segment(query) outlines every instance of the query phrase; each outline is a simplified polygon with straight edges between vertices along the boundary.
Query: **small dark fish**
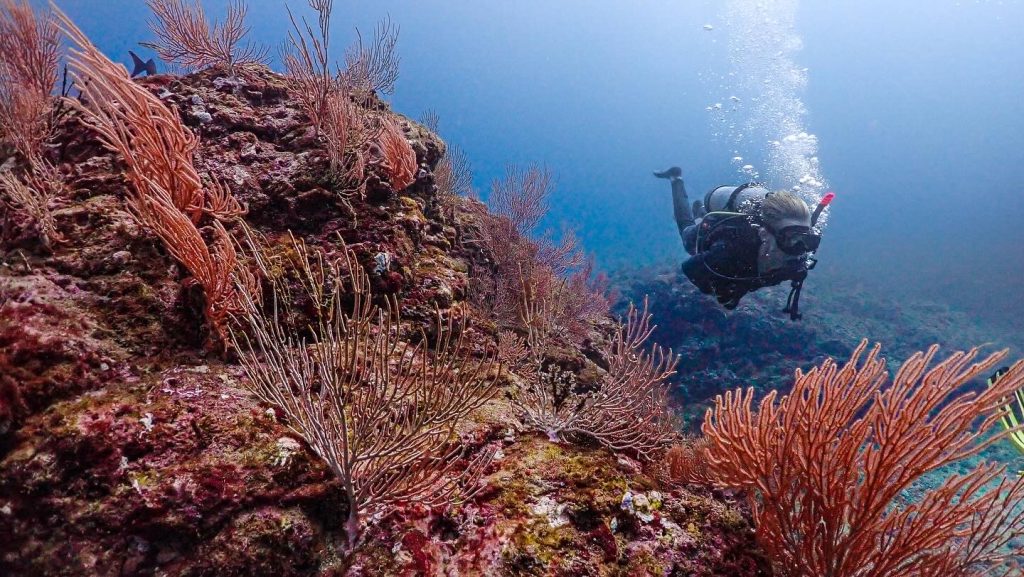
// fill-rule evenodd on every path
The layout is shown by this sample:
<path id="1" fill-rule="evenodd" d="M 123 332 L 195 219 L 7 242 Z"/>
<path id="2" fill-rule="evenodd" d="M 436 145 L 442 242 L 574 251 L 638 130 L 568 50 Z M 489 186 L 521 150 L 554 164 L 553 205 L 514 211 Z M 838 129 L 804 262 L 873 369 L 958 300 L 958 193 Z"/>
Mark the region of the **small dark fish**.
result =
<path id="1" fill-rule="evenodd" d="M 131 76 L 133 78 L 139 75 L 143 72 L 145 72 L 147 76 L 156 74 L 157 73 L 155 61 L 152 58 L 145 62 L 142 61 L 140 57 L 130 50 L 129 53 L 132 58 L 134 67 Z"/>

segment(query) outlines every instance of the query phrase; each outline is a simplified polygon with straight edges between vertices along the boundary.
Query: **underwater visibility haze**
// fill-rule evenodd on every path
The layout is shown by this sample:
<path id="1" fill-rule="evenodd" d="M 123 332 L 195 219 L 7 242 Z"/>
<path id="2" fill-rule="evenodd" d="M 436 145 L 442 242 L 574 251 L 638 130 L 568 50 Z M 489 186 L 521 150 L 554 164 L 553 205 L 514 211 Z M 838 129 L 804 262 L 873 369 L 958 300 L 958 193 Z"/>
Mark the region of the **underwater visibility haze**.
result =
<path id="1" fill-rule="evenodd" d="M 612 575 L 908 577 L 1024 575 L 1024 440 L 1024 280 L 1024 113 L 1024 0 L 473 1 L 469 0 L 0 0 L 0 575 L 328 576 L 333 575 Z"/>
<path id="2" fill-rule="evenodd" d="M 1012 316 L 1022 287 L 1020 222 L 1024 201 L 1013 185 L 1024 156 L 1024 122 L 1015 105 L 1024 89 L 1024 40 L 1017 32 L 1024 5 L 1016 1 L 943 0 L 938 2 L 646 2 L 641 8 L 626 2 L 338 2 L 332 28 L 339 47 L 351 41 L 357 28 L 367 33 L 385 15 L 401 28 L 402 72 L 391 100 L 397 109 L 414 117 L 429 109 L 438 112 L 446 137 L 466 150 L 482 195 L 507 163 L 541 163 L 557 173 L 549 225 L 574 227 L 588 249 L 609 266 L 660 262 L 681 257 L 668 196 L 647 174 L 675 163 L 684 169 L 691 195 L 751 178 L 741 167 L 750 164 L 775 187 L 789 188 L 805 174 L 796 172 L 772 174 L 770 142 L 787 137 L 786 122 L 816 137 L 822 175 L 839 196 L 835 228 L 828 233 L 822 263 L 908 297 L 921 294 L 998 319 Z M 61 5 L 107 54 L 129 65 L 128 51 L 152 36 L 145 25 L 149 15 L 134 3 L 71 1 Z M 272 60 L 289 27 L 279 2 L 253 2 L 249 10 L 250 37 L 269 46 Z M 224 12 L 223 2 L 208 2 L 211 16 Z M 309 14 L 303 3 L 293 3 L 296 14 Z"/>

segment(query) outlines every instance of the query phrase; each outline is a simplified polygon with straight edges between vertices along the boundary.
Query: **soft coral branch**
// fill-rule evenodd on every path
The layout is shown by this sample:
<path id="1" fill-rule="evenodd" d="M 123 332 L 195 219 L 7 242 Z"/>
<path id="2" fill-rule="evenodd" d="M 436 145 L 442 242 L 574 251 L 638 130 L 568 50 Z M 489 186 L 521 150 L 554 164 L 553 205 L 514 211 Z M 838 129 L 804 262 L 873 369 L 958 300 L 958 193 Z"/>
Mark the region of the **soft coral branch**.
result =
<path id="1" fill-rule="evenodd" d="M 1001 435 L 986 436 L 985 431 L 1001 417 L 1000 406 L 1024 381 L 1024 360 L 988 389 L 976 393 L 967 385 L 1006 355 L 1004 350 L 974 363 L 978 350 L 956 353 L 929 369 L 937 348 L 910 357 L 888 387 L 885 366 L 876 347 L 860 362 L 867 345 L 865 340 L 842 369 L 830 360 L 806 373 L 797 370 L 794 387 L 788 395 L 768 394 L 754 411 L 754 389 L 725 393 L 707 413 L 702 430 L 709 439 L 707 454 L 710 472 L 718 484 L 746 490 L 758 529 L 758 540 L 783 576 L 888 577 L 939 575 L 954 577 L 983 574 L 983 570 L 1006 560 L 1001 546 L 1024 530 L 1020 509 L 1024 495 L 1024 480 L 1005 481 L 993 492 L 984 489 L 1003 477 L 1003 468 L 983 464 L 964 475 L 951 476 L 912 506 L 894 506 L 900 495 L 926 474 L 975 455 Z"/>
<path id="2" fill-rule="evenodd" d="M 199 138 L 183 126 L 177 114 L 145 89 L 131 81 L 126 68 L 107 59 L 72 22 L 61 13 L 60 18 L 65 32 L 78 49 L 72 49 L 69 58 L 70 74 L 83 93 L 81 99 L 67 101 L 82 114 L 82 119 L 98 136 L 105 147 L 119 154 L 126 166 L 125 174 L 136 194 L 145 195 L 149 193 L 151 183 L 157 186 L 152 190 L 168 196 L 173 206 L 186 213 L 196 222 L 200 217 L 204 201 L 203 185 L 191 159 Z"/>
<path id="3" fill-rule="evenodd" d="M 20 177 L 7 170 L 0 174 L 0 199 L 33 222 L 44 247 L 49 248 L 51 241 L 61 240 L 51 212 L 51 203 L 63 189 L 59 172 L 46 157 L 44 147 L 54 125 L 54 110 L 51 90 L 55 83 L 59 52 L 59 31 L 51 11 L 35 13 L 29 4 L 3 0 L 0 4 L 0 144 L 10 145 L 20 156 L 24 164 Z"/>
<path id="4" fill-rule="evenodd" d="M 379 163 L 384 170 L 393 189 L 397 192 L 403 191 L 414 182 L 417 168 L 415 152 L 405 137 L 402 129 L 393 118 L 381 118 L 380 123 L 381 128 L 378 145 L 379 155 Z"/>
<path id="5" fill-rule="evenodd" d="M 182 125 L 179 117 L 145 89 L 133 82 L 124 68 L 108 60 L 64 14 L 58 13 L 64 31 L 78 48 L 71 51 L 69 62 L 71 73 L 82 87 L 84 99 L 71 102 L 81 113 L 85 122 L 98 134 L 103 145 L 121 156 L 126 165 L 126 176 L 130 184 L 128 206 L 137 220 L 161 239 L 173 257 L 186 267 L 191 275 L 190 281 L 202 286 L 206 300 L 205 315 L 215 334 L 226 343 L 226 317 L 240 307 L 233 276 L 238 275 L 255 287 L 254 281 L 238 265 L 238 259 L 230 236 L 218 219 L 213 222 L 213 242 L 207 243 L 196 225 L 204 211 L 220 218 L 232 218 L 241 214 L 242 208 L 223 184 L 215 184 L 207 196 L 192 162 L 192 154 L 199 140 Z"/>
<path id="6" fill-rule="evenodd" d="M 183 0 L 147 0 L 147 4 L 153 11 L 155 18 L 149 25 L 158 38 L 157 42 L 142 44 L 154 49 L 164 61 L 177 63 L 189 69 L 197 69 L 219 64 L 224 65 L 231 69 L 237 64 L 261 62 L 265 59 L 265 50 L 251 45 L 240 47 L 239 42 L 250 31 L 244 22 L 247 11 L 246 5 L 241 0 L 229 2 L 225 22 L 210 26 L 202 6 L 197 2 L 190 5 Z"/>
<path id="7" fill-rule="evenodd" d="M 246 306 L 237 319 L 244 332 L 231 333 L 253 391 L 259 398 L 281 409 L 289 425 L 336 474 L 347 497 L 349 518 L 346 523 L 349 551 L 358 544 L 367 512 L 407 500 L 430 504 L 446 502 L 473 483 L 491 457 L 486 453 L 472 466 L 464 467 L 463 450 L 454 441 L 458 424 L 469 414 L 495 396 L 498 390 L 492 357 L 469 362 L 465 320 L 456 322 L 452 314 L 445 322 L 438 313 L 433 352 L 428 351 L 428 337 L 422 332 L 414 345 L 401 338 L 397 301 L 386 299 L 383 307 L 374 304 L 369 279 L 349 247 L 342 245 L 342 257 L 334 260 L 292 238 L 290 248 L 302 292 L 296 295 L 282 275 L 274 276 L 268 268 L 262 274 L 273 282 L 273 306 L 263 307 L 251 298 L 251 290 L 239 287 Z M 314 319 L 295 327 L 289 320 L 296 297 L 308 303 Z M 255 262 L 265 268 L 272 263 L 250 242 Z"/>

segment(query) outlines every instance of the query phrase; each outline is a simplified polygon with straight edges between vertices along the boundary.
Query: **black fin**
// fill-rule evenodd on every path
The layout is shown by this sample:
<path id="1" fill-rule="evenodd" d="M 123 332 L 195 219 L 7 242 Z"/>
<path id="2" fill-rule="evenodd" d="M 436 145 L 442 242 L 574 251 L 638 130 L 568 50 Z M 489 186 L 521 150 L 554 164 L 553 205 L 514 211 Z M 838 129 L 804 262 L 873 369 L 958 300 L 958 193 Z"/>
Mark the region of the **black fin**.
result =
<path id="1" fill-rule="evenodd" d="M 682 175 L 682 171 L 680 167 L 674 166 L 664 171 L 652 173 L 657 177 L 660 178 L 680 178 Z"/>
<path id="2" fill-rule="evenodd" d="M 133 70 L 130 76 L 133 78 L 145 71 L 146 71 L 146 65 L 133 51 L 129 50 L 128 52 L 132 59 L 133 63 Z"/>
<path id="3" fill-rule="evenodd" d="M 134 68 L 130 76 L 133 78 L 144 72 L 148 75 L 147 76 L 156 74 L 156 67 L 155 62 L 152 58 L 145 62 L 142 61 L 140 57 L 130 50 L 129 53 L 132 58 Z"/>

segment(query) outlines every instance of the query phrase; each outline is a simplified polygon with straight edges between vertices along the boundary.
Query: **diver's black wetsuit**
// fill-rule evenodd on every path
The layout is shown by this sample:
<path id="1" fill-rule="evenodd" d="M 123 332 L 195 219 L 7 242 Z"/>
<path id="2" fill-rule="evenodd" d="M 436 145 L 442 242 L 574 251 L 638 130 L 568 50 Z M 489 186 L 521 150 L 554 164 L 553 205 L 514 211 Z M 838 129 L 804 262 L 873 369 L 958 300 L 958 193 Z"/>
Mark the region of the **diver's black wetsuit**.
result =
<path id="1" fill-rule="evenodd" d="M 681 178 L 673 178 L 672 185 L 674 216 L 685 248 L 692 256 L 683 263 L 682 271 L 703 294 L 714 294 L 719 303 L 731 310 L 737 306 L 742 296 L 759 288 L 777 285 L 787 280 L 792 280 L 806 276 L 806 268 L 798 261 L 789 262 L 782 268 L 760 276 L 758 268 L 758 257 L 762 242 L 755 217 L 751 215 L 721 217 L 704 216 L 699 224 L 695 222 Z"/>

